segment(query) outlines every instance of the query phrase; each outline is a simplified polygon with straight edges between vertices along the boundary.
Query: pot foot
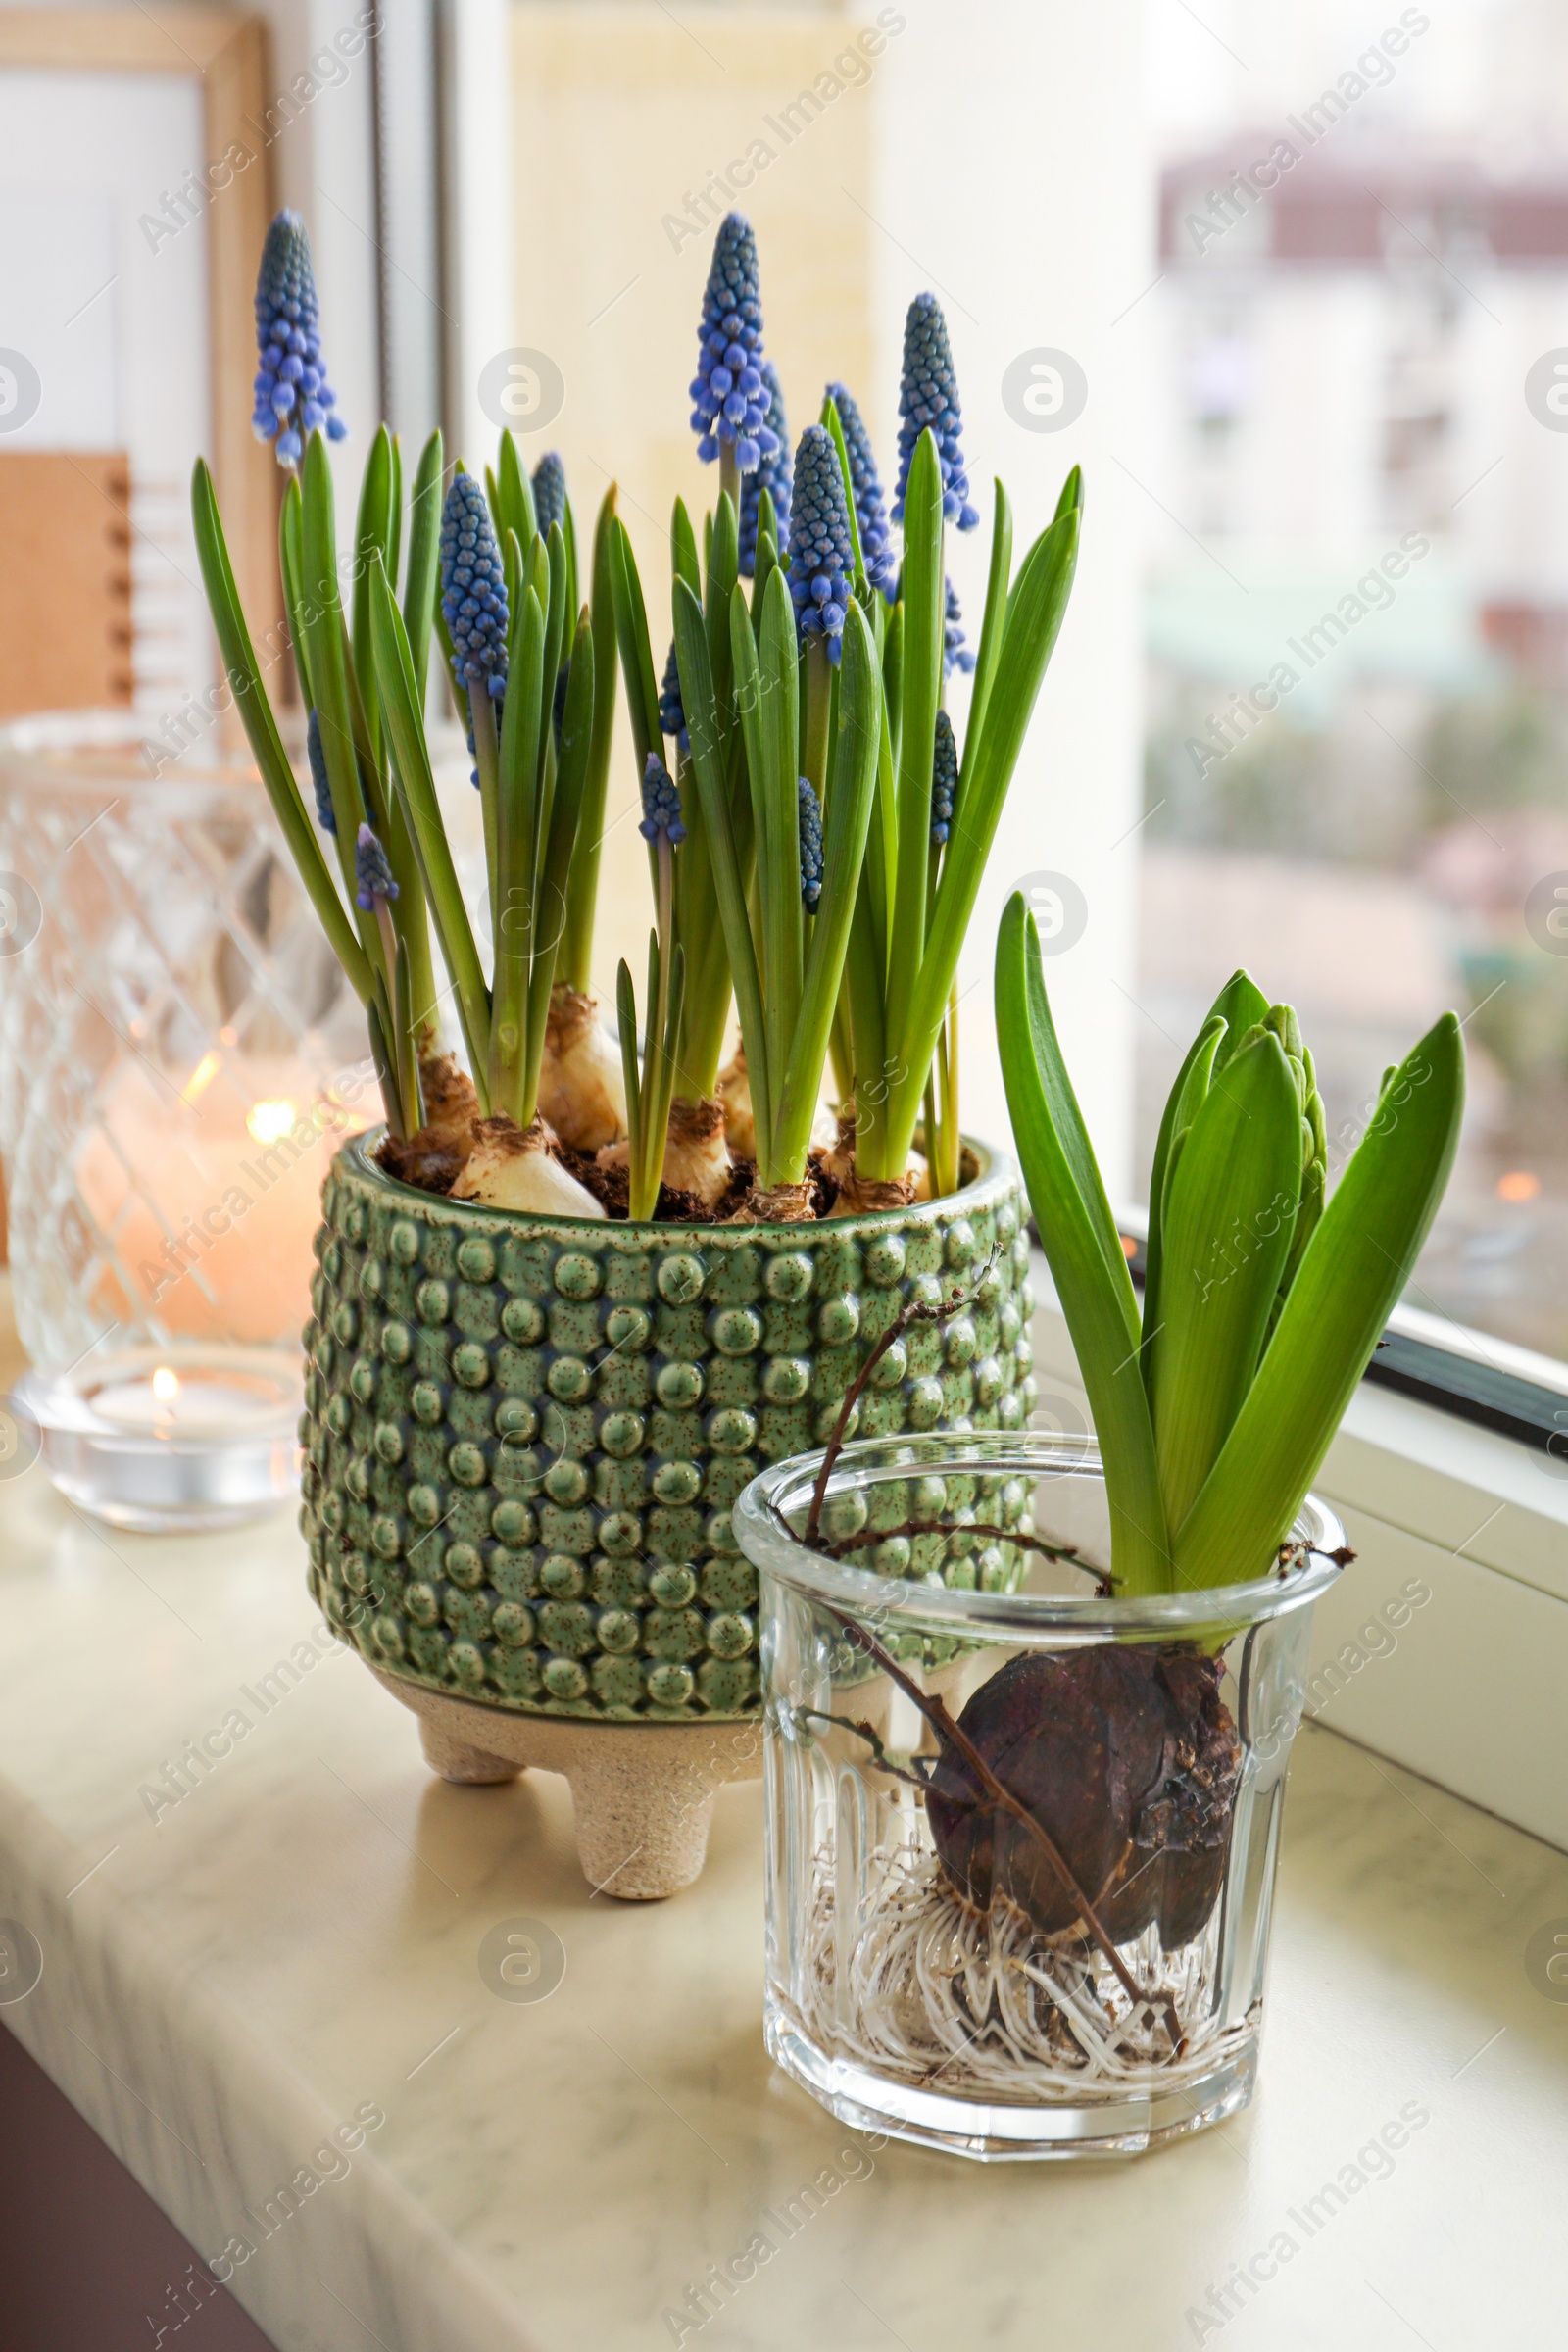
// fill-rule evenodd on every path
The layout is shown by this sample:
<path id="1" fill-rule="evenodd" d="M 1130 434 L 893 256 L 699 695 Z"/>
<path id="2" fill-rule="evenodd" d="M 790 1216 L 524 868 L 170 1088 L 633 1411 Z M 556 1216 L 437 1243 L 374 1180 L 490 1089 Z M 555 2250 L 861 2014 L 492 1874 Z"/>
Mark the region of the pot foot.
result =
<path id="1" fill-rule="evenodd" d="M 468 1786 L 500 1785 L 516 1779 L 523 1768 L 520 1764 L 472 1744 L 455 1735 L 439 1718 L 420 1716 L 419 1725 L 424 1758 L 434 1772 L 450 1783 Z"/>
<path id="2" fill-rule="evenodd" d="M 572 1796 L 579 1864 L 595 1890 L 625 1900 L 661 1900 L 695 1883 L 704 1868 L 713 1806 L 713 1788 L 697 1783 L 688 1763 L 675 1771 L 647 1754 L 643 1740 L 595 1740 L 563 1764 Z"/>
<path id="3" fill-rule="evenodd" d="M 425 1757 L 432 1769 L 454 1785 L 485 1786 L 509 1781 L 528 1767 L 564 1776 L 571 1792 L 579 1865 L 596 1892 L 631 1901 L 662 1900 L 696 1882 L 704 1867 L 716 1788 L 726 1783 L 760 1778 L 762 1740 L 760 1725 L 744 1720 L 689 1725 L 593 1723 L 480 1705 L 441 1693 L 375 1668 L 376 1679 L 417 1718 Z"/>

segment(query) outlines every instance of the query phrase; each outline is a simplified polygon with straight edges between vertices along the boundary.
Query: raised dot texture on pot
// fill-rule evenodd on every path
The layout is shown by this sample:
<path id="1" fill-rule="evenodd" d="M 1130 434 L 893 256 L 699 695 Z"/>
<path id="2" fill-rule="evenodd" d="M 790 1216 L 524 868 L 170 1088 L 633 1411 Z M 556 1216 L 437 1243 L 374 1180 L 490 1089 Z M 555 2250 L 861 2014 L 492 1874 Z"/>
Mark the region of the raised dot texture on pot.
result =
<path id="1" fill-rule="evenodd" d="M 694 1255 L 683 1252 L 671 1252 L 661 1261 L 656 1279 L 660 1295 L 668 1304 L 677 1305 L 692 1303 L 701 1294 L 706 1273 L 702 1261 Z"/>

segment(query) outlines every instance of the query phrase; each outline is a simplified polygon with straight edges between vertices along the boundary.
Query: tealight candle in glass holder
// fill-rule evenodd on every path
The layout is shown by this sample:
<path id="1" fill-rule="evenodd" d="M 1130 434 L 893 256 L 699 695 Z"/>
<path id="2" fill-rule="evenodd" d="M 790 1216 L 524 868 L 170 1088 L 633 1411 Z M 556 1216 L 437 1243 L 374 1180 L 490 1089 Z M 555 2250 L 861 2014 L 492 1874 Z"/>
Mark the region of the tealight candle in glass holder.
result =
<path id="1" fill-rule="evenodd" d="M 56 1483 L 77 1505 L 119 1524 L 151 1529 L 230 1525 L 277 1501 L 295 1483 L 300 1330 L 306 1320 L 321 1182 L 337 1144 L 380 1114 L 361 1010 L 320 932 L 253 770 L 201 742 L 174 758 L 122 713 L 22 720 L 0 731 L 0 1148 L 6 1163 L 17 1326 L 32 1366 L 15 1396 Z"/>

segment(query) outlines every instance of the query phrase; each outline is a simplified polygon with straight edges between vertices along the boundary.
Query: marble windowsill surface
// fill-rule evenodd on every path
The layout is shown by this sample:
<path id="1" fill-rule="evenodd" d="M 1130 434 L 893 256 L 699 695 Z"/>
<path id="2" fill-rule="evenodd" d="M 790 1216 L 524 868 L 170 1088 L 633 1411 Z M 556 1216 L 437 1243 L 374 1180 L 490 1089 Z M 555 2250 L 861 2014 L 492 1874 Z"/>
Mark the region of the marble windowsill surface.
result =
<path id="1" fill-rule="evenodd" d="M 564 1782 L 537 1774 L 503 1789 L 449 1788 L 424 1769 L 415 1725 L 352 1656 L 328 1649 L 264 1708 L 263 1679 L 318 1628 L 289 1513 L 232 1538 L 155 1542 L 99 1529 L 70 1511 L 35 1468 L 0 1482 L 0 1912 L 37 1936 L 43 1979 L 0 2014 L 205 2257 L 239 2237 L 256 2248 L 230 2283 L 276 2344 L 321 2352 L 654 2352 L 676 2334 L 663 2315 L 828 2166 L 841 2185 L 692 2341 L 748 2352 L 831 2344 L 837 2352 L 1025 2352 L 1073 2343 L 1154 2352 L 1217 2340 L 1278 2352 L 1472 2352 L 1480 2344 L 1548 2340 L 1560 2324 L 1568 2016 L 1526 1948 L 1544 1923 L 1568 1924 L 1568 1858 L 1320 1730 L 1302 1733 L 1292 1777 L 1259 2097 L 1220 2132 L 1127 2166 L 978 2168 L 889 2143 L 873 2157 L 769 2067 L 760 2046 L 760 1790 L 721 1789 L 706 1878 L 670 1904 L 618 1907 L 578 1876 Z M 564 1947 L 565 1977 L 547 2000 L 519 2005 L 494 1996 L 477 1965 L 486 1933 L 519 1916 L 546 1923 Z M 152 1817 L 142 1788 L 237 1707 L 252 1726 L 188 1796 Z M 306 2166 L 318 2183 L 282 2219 L 266 2204 Z M 1346 2183 L 1346 2204 L 1303 2227 L 1302 2209 L 1330 2180 Z M 346 2153 L 318 2154 L 365 2115 L 385 2117 Z M 1384 2127 L 1424 2115 L 1392 2157 L 1374 2148 Z M 147 2342 L 177 2343 L 172 2302 L 151 2315 Z M 1254 2285 L 1208 2300 L 1250 2263 Z"/>

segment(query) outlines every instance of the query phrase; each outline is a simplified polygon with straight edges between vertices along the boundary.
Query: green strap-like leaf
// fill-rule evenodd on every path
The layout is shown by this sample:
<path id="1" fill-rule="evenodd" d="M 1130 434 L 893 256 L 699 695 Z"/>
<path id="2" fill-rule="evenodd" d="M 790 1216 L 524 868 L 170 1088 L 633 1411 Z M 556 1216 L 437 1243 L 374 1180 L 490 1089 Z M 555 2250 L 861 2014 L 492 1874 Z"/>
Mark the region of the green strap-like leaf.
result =
<path id="1" fill-rule="evenodd" d="M 936 715 L 943 690 L 945 596 L 941 465 L 935 440 L 928 430 L 921 433 L 910 466 L 905 501 L 903 572 L 900 599 L 903 622 L 897 801 L 899 833 L 896 894 L 890 941 L 889 1007 L 907 1010 L 925 948 L 931 794 Z M 906 1020 L 896 1021 L 900 1049 L 910 1050 Z"/>
<path id="2" fill-rule="evenodd" d="M 732 826 L 725 770 L 726 738 L 716 709 L 703 611 L 684 579 L 673 582 L 674 632 L 683 705 L 691 746 L 691 767 L 696 781 L 722 931 L 747 1055 L 760 1155 L 759 1181 L 765 1184 L 775 1181 L 760 1159 L 765 1139 L 772 1137 L 773 1118 L 763 1004 L 747 905 L 747 893 Z"/>
<path id="3" fill-rule="evenodd" d="M 1228 1026 L 1212 1066 L 1216 1076 L 1254 1029 L 1266 1022 L 1269 1010 L 1269 1004 L 1245 970 L 1240 968 L 1232 974 L 1210 1008 L 1208 1018 L 1222 1017 Z"/>
<path id="4" fill-rule="evenodd" d="M 594 665 L 593 730 L 576 843 L 568 885 L 566 925 L 561 952 L 558 977 L 582 992 L 590 988 L 593 942 L 614 720 L 617 646 L 610 558 L 611 531 L 615 519 L 616 485 L 612 484 L 602 503 L 594 533 L 590 598 Z"/>
<path id="5" fill-rule="evenodd" d="M 224 669 L 262 779 L 302 880 L 329 943 L 361 1002 L 368 1004 L 372 990 L 371 968 L 345 909 L 296 783 L 258 666 L 250 634 L 240 606 L 209 468 L 198 459 L 191 475 L 193 527 L 204 583 Z"/>
<path id="6" fill-rule="evenodd" d="M 403 617 L 421 710 L 428 676 L 429 642 L 439 584 L 439 536 L 442 501 L 443 444 L 440 430 L 431 433 L 422 451 L 414 482 L 411 505 L 408 568 L 403 601 Z M 389 571 L 389 583 L 396 576 Z"/>
<path id="7" fill-rule="evenodd" d="M 456 1000 L 482 1109 L 489 1110 L 486 1065 L 490 1021 L 489 995 L 440 812 L 424 729 L 422 705 L 405 626 L 384 574 L 373 573 L 370 612 L 378 700 L 391 758 L 393 778 L 418 859 L 425 895 Z"/>
<path id="8" fill-rule="evenodd" d="M 499 750 L 497 807 L 497 845 L 493 909 L 493 987 L 489 1060 L 490 1090 L 494 1106 L 526 1128 L 534 1107 L 525 1095 L 528 993 L 537 913 L 536 895 L 538 806 L 535 783 L 538 738 L 542 722 L 546 723 L 544 665 L 546 617 L 537 595 L 530 589 L 524 592 L 518 657 L 510 667 Z"/>
<path id="9" fill-rule="evenodd" d="M 964 795 L 961 821 L 956 824 L 947 847 L 928 939 L 902 1027 L 899 1053 L 908 1071 L 888 1106 L 892 1146 L 906 1146 L 912 1132 L 936 1042 L 1005 798 L 1071 589 L 1078 543 L 1078 514 L 1074 507 L 1050 525 L 1030 550 L 1011 595 L 1005 632 L 986 713 L 983 738 Z M 905 915 L 903 871 L 910 862 L 901 839 L 901 877 L 897 926 Z M 920 843 L 921 884 L 924 888 L 924 845 Z M 890 962 L 897 955 L 897 937 L 890 944 Z"/>
<path id="10" fill-rule="evenodd" d="M 1297 1091 L 1289 1063 L 1276 1039 L 1264 1031 L 1226 1064 L 1198 1108 L 1165 1198 L 1163 1222 L 1166 1279 L 1160 1292 L 1158 1327 L 1145 1325 L 1153 1367 L 1152 1404 L 1161 1492 L 1167 1527 L 1180 1527 L 1220 1450 L 1255 1374 L 1293 1232 L 1300 1170 Z"/>
<path id="11" fill-rule="evenodd" d="M 568 879 L 577 847 L 594 734 L 595 660 L 590 615 L 583 611 L 572 645 L 562 731 L 560 762 L 550 808 L 548 837 L 542 846 L 529 992 L 528 1082 L 533 1095 L 537 1096 L 551 992 L 557 972 L 566 917 Z M 546 710 L 543 724 L 551 725 L 551 713 Z"/>
<path id="12" fill-rule="evenodd" d="M 368 733 L 368 746 L 372 765 L 379 765 L 378 720 L 375 705 L 369 621 L 370 566 L 378 557 L 395 586 L 397 574 L 392 549 L 394 529 L 394 463 L 391 439 L 383 422 L 372 439 L 363 474 L 356 523 L 352 610 L 352 668 Z"/>
<path id="13" fill-rule="evenodd" d="M 1126 1260 L 1119 1248 L 1110 1261 L 1102 1239 L 1109 1210 L 1056 1039 L 1045 990 L 1038 933 L 1021 893 L 1008 900 L 999 934 L 996 969 L 997 1034 L 1011 1124 L 1038 1228 L 1065 1316 L 1101 1446 L 1112 1531 L 1111 1568 L 1120 1592 L 1155 1592 L 1169 1588 L 1170 1564 L 1151 1416 L 1139 1369 L 1139 1317 Z"/>
<path id="14" fill-rule="evenodd" d="M 1000 477 L 994 482 L 994 519 L 986 600 L 971 691 L 962 760 L 955 800 L 955 814 L 961 808 L 966 781 L 972 770 L 984 727 L 986 710 L 1000 657 L 1005 623 L 1010 578 L 1012 516 L 1009 501 Z"/>
<path id="15" fill-rule="evenodd" d="M 1175 1543 L 1178 1585 L 1209 1587 L 1249 1581 L 1264 1574 L 1307 1492 L 1419 1253 L 1446 1186 L 1457 1145 L 1464 1096 L 1462 1034 L 1449 1012 L 1438 1021 L 1401 1064 L 1315 1229 L 1247 1400 Z"/>
<path id="16" fill-rule="evenodd" d="M 864 858 L 876 784 L 881 721 L 879 665 L 872 632 L 857 603 L 847 611 L 843 639 L 837 740 L 824 837 L 822 892 L 807 959 L 803 993 L 778 1094 L 775 1122 L 777 1181 L 797 1182 L 803 1179 Z"/>
<path id="17" fill-rule="evenodd" d="M 1159 1327 L 1163 1253 L 1162 1209 L 1169 1174 L 1178 1139 L 1189 1127 L 1208 1089 L 1217 1046 L 1226 1033 L 1223 1014 L 1211 1013 L 1186 1055 L 1165 1102 L 1155 1147 L 1150 1179 L 1148 1234 L 1145 1250 L 1142 1366 L 1151 1403 L 1153 1397 L 1153 1355 L 1152 1334 Z"/>
<path id="18" fill-rule="evenodd" d="M 617 517 L 611 526 L 610 561 L 613 612 L 629 718 L 634 743 L 639 790 L 650 750 L 663 751 L 659 711 L 659 689 L 653 662 L 644 598 L 635 558 L 625 526 Z"/>

